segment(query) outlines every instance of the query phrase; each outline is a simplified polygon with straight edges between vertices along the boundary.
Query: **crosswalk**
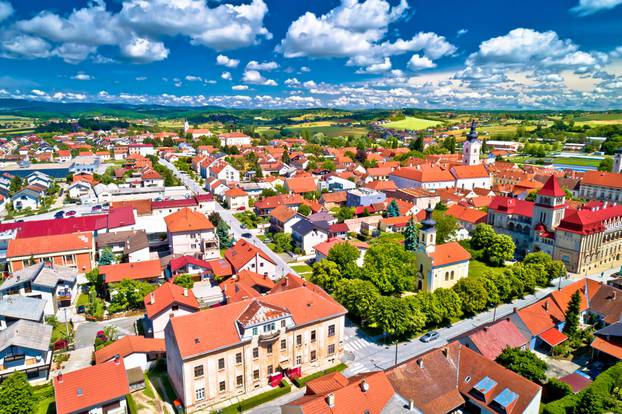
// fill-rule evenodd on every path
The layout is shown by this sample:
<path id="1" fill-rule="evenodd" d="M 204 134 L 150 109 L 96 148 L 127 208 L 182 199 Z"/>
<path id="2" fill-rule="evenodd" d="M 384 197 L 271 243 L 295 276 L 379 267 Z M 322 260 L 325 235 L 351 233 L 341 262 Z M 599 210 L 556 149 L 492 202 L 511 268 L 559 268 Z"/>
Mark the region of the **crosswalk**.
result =
<path id="1" fill-rule="evenodd" d="M 362 372 L 366 372 L 370 371 L 370 368 L 360 362 L 353 362 L 349 363 L 348 368 L 343 372 L 348 376 L 350 376 L 355 375 Z"/>
<path id="2" fill-rule="evenodd" d="M 346 336 L 345 339 L 344 350 L 352 352 L 360 351 L 372 344 L 364 338 L 356 336 Z"/>

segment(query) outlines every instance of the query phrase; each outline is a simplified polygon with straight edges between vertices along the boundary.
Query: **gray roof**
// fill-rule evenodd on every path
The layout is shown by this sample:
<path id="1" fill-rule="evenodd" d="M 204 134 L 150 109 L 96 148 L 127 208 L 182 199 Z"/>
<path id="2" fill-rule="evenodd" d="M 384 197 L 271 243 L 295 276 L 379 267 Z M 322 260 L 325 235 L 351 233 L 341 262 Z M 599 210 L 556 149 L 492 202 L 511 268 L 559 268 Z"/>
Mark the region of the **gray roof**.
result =
<path id="1" fill-rule="evenodd" d="M 97 236 L 96 245 L 98 249 L 104 248 L 111 245 L 122 244 L 124 245 L 124 253 L 127 254 L 150 247 L 147 235 L 144 230 L 138 230 L 136 231 L 126 231 L 107 233 L 103 233 Z"/>
<path id="2" fill-rule="evenodd" d="M 327 222 L 331 221 L 335 219 L 331 214 L 325 211 L 319 211 L 319 212 L 312 214 L 308 216 L 308 220 L 312 222 L 323 222 L 321 221 Z"/>
<path id="3" fill-rule="evenodd" d="M 31 281 L 31 283 L 41 286 L 53 288 L 57 286 L 60 281 L 71 283 L 75 283 L 77 279 L 77 270 L 69 267 L 55 265 L 52 267 L 48 267 L 43 263 L 39 263 L 14 272 L 13 274 L 0 285 L 0 289 L 5 290 L 21 284 L 25 281 Z"/>
<path id="4" fill-rule="evenodd" d="M 52 333 L 52 326 L 46 324 L 24 320 L 20 320 L 11 325 L 6 329 L 0 332 L 0 352 L 10 346 L 17 346 L 37 350 L 44 351 L 48 350 Z"/>
<path id="5" fill-rule="evenodd" d="M 607 326 L 595 332 L 597 335 L 622 337 L 622 320 L 621 322 L 617 322 Z"/>
<path id="6" fill-rule="evenodd" d="M 295 223 L 292 227 L 292 231 L 297 233 L 303 235 L 303 236 L 310 233 L 314 230 L 318 230 L 323 232 L 327 232 L 328 227 L 329 227 L 327 222 L 318 222 L 314 223 L 310 222 L 306 219 L 302 219 Z"/>
<path id="7" fill-rule="evenodd" d="M 14 319 L 24 319 L 34 321 L 38 321 L 42 320 L 46 300 L 38 298 L 15 295 L 6 296 L 0 300 L 0 316 L 2 317 Z"/>

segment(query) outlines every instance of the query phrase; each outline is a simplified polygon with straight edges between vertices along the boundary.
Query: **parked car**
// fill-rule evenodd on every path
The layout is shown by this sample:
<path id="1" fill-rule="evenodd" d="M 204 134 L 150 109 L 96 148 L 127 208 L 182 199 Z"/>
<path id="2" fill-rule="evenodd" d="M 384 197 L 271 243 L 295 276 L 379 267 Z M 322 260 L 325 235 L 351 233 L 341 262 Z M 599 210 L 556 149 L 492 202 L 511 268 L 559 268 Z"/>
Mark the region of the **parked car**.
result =
<path id="1" fill-rule="evenodd" d="M 96 337 L 96 338 L 101 340 L 105 342 L 106 340 L 107 342 L 107 337 L 104 331 L 102 330 L 101 330 L 97 332 Z"/>
<path id="2" fill-rule="evenodd" d="M 102 210 L 102 206 L 100 205 L 96 205 L 92 207 L 91 212 L 100 212 Z"/>
<path id="3" fill-rule="evenodd" d="M 85 313 L 86 309 L 85 305 L 79 305 L 76 310 L 77 313 L 80 314 L 81 314 Z"/>
<path id="4" fill-rule="evenodd" d="M 252 238 L 252 234 L 247 232 L 248 233 L 243 233 L 240 235 L 244 238 Z"/>
<path id="5" fill-rule="evenodd" d="M 242 211 L 246 210 L 246 207 L 245 206 L 241 206 L 237 208 L 238 211 Z"/>
<path id="6" fill-rule="evenodd" d="M 422 342 L 427 343 L 435 340 L 439 338 L 440 334 L 439 332 L 435 331 L 430 331 L 423 335 L 420 339 Z"/>

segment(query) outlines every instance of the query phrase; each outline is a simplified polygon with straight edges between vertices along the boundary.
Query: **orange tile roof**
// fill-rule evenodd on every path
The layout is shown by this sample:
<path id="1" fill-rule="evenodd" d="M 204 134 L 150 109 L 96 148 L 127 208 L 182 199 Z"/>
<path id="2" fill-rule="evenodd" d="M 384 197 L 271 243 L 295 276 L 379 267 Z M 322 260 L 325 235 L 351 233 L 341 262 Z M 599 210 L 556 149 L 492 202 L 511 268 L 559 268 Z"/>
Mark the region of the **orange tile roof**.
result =
<path id="1" fill-rule="evenodd" d="M 462 247 L 458 242 L 450 242 L 449 243 L 439 244 L 435 246 L 435 251 L 429 255 L 432 258 L 434 267 L 438 267 L 456 263 L 468 260 L 470 260 L 471 256 L 467 250 Z"/>
<path id="2" fill-rule="evenodd" d="M 556 328 L 550 328 L 539 335 L 541 339 L 551 346 L 557 346 L 569 338 L 563 333 Z"/>
<path id="3" fill-rule="evenodd" d="M 112 361 L 85 368 L 58 376 L 53 378 L 57 414 L 66 414 L 86 411 L 101 404 L 122 398 L 129 393 L 129 384 L 122 358 L 118 363 Z"/>
<path id="4" fill-rule="evenodd" d="M 200 309 L 199 304 L 192 290 L 190 289 L 185 289 L 182 287 L 169 282 L 166 282 L 159 287 L 153 292 L 144 297 L 144 301 L 147 317 L 152 319 L 161 312 L 174 304 L 177 304 L 197 311 Z"/>
<path id="5" fill-rule="evenodd" d="M 557 324 L 565 319 L 563 312 L 551 297 L 547 297 L 531 305 L 521 309 L 517 313 L 521 320 L 533 336 L 536 336 L 547 330 L 556 326 Z"/>
<path id="6" fill-rule="evenodd" d="M 600 337 L 595 337 L 595 338 L 591 345 L 594 349 L 598 350 L 614 357 L 618 359 L 618 360 L 622 360 L 622 345 L 608 341 Z"/>
<path id="7" fill-rule="evenodd" d="M 383 181 L 376 180 L 368 183 L 363 185 L 363 187 L 368 188 L 379 191 L 392 190 L 393 190 L 397 189 L 397 185 L 392 181 L 391 180 Z"/>
<path id="8" fill-rule="evenodd" d="M 354 240 L 347 241 L 339 238 L 333 238 L 333 239 L 320 243 L 314 246 L 315 251 L 327 257 L 331 249 L 336 245 L 342 243 L 346 243 L 351 245 L 359 249 L 369 249 L 369 245 L 367 243 Z"/>
<path id="9" fill-rule="evenodd" d="M 136 210 L 138 215 L 151 215 L 152 211 L 152 202 L 149 198 L 144 200 L 138 200 L 116 201 L 111 203 L 112 208 L 126 207 L 130 207 Z"/>
<path id="10" fill-rule="evenodd" d="M 343 414 L 358 413 L 381 414 L 395 393 L 392 386 L 384 372 L 378 371 L 359 374 L 346 379 L 341 373 L 332 373 L 308 382 L 306 394 L 302 397 L 288 403 L 284 406 L 297 406 L 302 414 Z M 334 399 L 334 406 L 329 407 L 325 399 L 330 393 Z M 363 388 L 363 382 L 367 388 Z"/>
<path id="11" fill-rule="evenodd" d="M 585 296 L 586 288 L 588 293 L 590 302 L 594 298 L 601 287 L 601 283 L 589 278 L 584 278 L 573 283 L 559 290 L 552 291 L 550 296 L 561 310 L 565 313 L 572 296 L 577 291 L 579 291 L 581 299 L 580 310 L 583 311 L 587 310 L 588 306 Z"/>
<path id="12" fill-rule="evenodd" d="M 65 252 L 92 250 L 94 246 L 93 241 L 93 237 L 91 232 L 82 232 L 80 233 L 64 234 L 15 239 L 9 240 L 7 251 L 7 258 L 20 257 Z"/>
<path id="13" fill-rule="evenodd" d="M 297 177 L 295 178 L 290 178 L 286 180 L 286 186 L 289 190 L 294 193 L 304 193 L 317 191 L 317 187 L 315 181 L 313 177 Z"/>
<path id="14" fill-rule="evenodd" d="M 99 268 L 99 273 L 105 276 L 105 283 L 112 283 L 121 281 L 125 279 L 139 280 L 156 278 L 161 276 L 162 272 L 160 261 L 157 259 L 141 262 L 123 263 L 101 266 Z"/>
<path id="15" fill-rule="evenodd" d="M 194 211 L 186 207 L 176 212 L 169 215 L 164 218 L 169 232 L 184 232 L 204 230 L 209 230 L 214 228 L 214 226 L 210 221 L 203 213 Z"/>
<path id="16" fill-rule="evenodd" d="M 262 291 L 270 291 L 275 285 L 274 281 L 267 277 L 248 270 L 242 270 L 236 275 L 223 282 L 219 285 L 225 296 L 227 303 L 238 301 L 255 297 L 261 296 Z"/>
<path id="17" fill-rule="evenodd" d="M 238 187 L 235 187 L 225 192 L 225 196 L 230 197 L 239 197 L 248 196 L 248 193 L 242 189 Z"/>
<path id="18" fill-rule="evenodd" d="M 338 317 L 346 314 L 347 310 L 334 300 L 316 293 L 305 287 L 300 287 L 275 293 L 264 296 L 259 299 L 250 299 L 232 303 L 192 314 L 171 319 L 170 325 L 173 335 L 172 339 L 176 344 L 182 358 L 188 358 L 193 356 L 206 354 L 221 348 L 235 345 L 241 342 L 236 320 L 257 300 L 271 307 L 286 309 L 292 317 L 296 325 L 303 325 L 330 318 Z"/>
<path id="19" fill-rule="evenodd" d="M 258 255 L 271 263 L 274 263 L 272 259 L 261 249 L 245 240 L 241 239 L 225 252 L 225 257 L 232 265 L 235 271 L 237 271 Z"/>
<path id="20" fill-rule="evenodd" d="M 297 213 L 295 210 L 291 209 L 284 205 L 280 205 L 274 209 L 270 212 L 269 216 L 273 217 L 279 222 L 283 223 L 295 216 Z"/>
<path id="21" fill-rule="evenodd" d="M 128 335 L 100 349 L 95 352 L 95 358 L 96 364 L 100 364 L 115 358 L 116 354 L 123 358 L 124 358 L 135 353 L 165 353 L 165 339 L 150 338 L 146 338 L 142 336 Z"/>
<path id="22" fill-rule="evenodd" d="M 402 168 L 391 173 L 392 176 L 394 176 L 420 182 L 451 182 L 455 181 L 454 176 L 447 170 L 439 169 L 441 168 L 425 168 L 421 169 L 411 168 Z"/>
<path id="23" fill-rule="evenodd" d="M 483 178 L 490 177 L 489 173 L 483 165 L 479 164 L 480 165 L 460 165 L 452 167 L 453 175 L 458 179 L 464 179 Z"/>
<path id="24" fill-rule="evenodd" d="M 457 204 L 456 204 L 449 207 L 446 212 L 446 215 L 455 217 L 457 220 L 475 224 L 481 223 L 485 223 L 487 218 L 487 213 L 483 211 L 467 207 Z"/>
<path id="25" fill-rule="evenodd" d="M 600 186 L 612 188 L 622 188 L 622 174 L 600 171 L 587 171 L 584 175 L 580 185 L 587 185 Z"/>

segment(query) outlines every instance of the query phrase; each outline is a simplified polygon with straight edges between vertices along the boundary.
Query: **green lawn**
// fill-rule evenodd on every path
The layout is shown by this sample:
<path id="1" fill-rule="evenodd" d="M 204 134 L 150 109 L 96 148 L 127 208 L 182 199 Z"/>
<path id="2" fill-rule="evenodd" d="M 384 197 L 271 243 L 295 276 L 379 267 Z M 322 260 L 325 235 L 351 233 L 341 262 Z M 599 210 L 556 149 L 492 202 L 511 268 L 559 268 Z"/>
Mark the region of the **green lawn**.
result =
<path id="1" fill-rule="evenodd" d="M 468 277 L 478 277 L 484 273 L 484 272 L 489 271 L 495 273 L 501 273 L 506 269 L 503 267 L 492 267 L 480 261 L 473 259 L 471 259 L 469 263 L 469 268 Z"/>
<path id="2" fill-rule="evenodd" d="M 398 233 L 382 232 L 379 236 L 374 238 L 369 241 L 370 244 L 377 244 L 390 243 L 401 244 L 404 239 L 404 235 L 402 233 Z"/>
<path id="3" fill-rule="evenodd" d="M 529 156 L 518 156 L 514 157 L 508 157 L 507 160 L 518 164 L 526 163 L 531 164 L 537 164 L 539 160 L 549 163 L 550 162 L 557 164 L 563 164 L 581 166 L 589 166 L 598 167 L 601 160 L 597 159 L 591 159 L 568 157 L 549 157 L 541 158 Z"/>
<path id="4" fill-rule="evenodd" d="M 303 274 L 312 273 L 312 267 L 307 265 L 294 265 L 296 266 L 292 266 L 292 269 L 300 274 Z"/>
<path id="5" fill-rule="evenodd" d="M 76 306 L 85 305 L 89 304 L 89 297 L 87 294 L 81 293 L 80 293 L 78 297 L 76 302 Z"/>
<path id="6" fill-rule="evenodd" d="M 384 125 L 384 127 L 394 129 L 407 130 L 420 130 L 425 129 L 436 126 L 441 124 L 441 122 L 426 119 L 411 117 L 406 117 L 405 119 L 398 121 L 391 122 Z"/>

